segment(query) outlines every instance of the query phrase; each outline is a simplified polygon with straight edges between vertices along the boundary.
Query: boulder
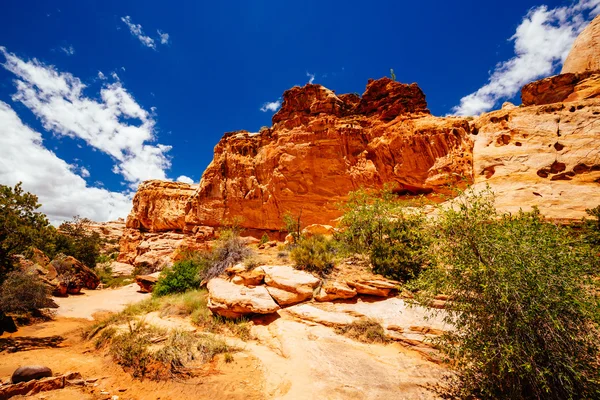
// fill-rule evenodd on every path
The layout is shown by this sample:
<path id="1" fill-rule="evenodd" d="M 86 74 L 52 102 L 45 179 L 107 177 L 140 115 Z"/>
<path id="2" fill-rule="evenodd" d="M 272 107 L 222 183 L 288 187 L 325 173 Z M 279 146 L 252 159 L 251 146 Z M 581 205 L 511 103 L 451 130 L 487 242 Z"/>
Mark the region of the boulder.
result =
<path id="1" fill-rule="evenodd" d="M 299 293 L 285 290 L 274 287 L 269 286 L 265 286 L 268 292 L 273 298 L 280 306 L 286 306 L 299 303 L 311 298 L 313 293 Z"/>
<path id="2" fill-rule="evenodd" d="M 209 293 L 208 302 L 208 308 L 214 313 L 229 318 L 238 318 L 245 315 L 258 314 L 270 314 L 276 312 L 279 308 L 264 286 L 259 286 L 251 288 L 242 285 L 238 285 L 221 278 L 213 278 L 208 282 L 207 287 Z"/>
<path id="3" fill-rule="evenodd" d="M 40 365 L 32 365 L 28 366 L 23 366 L 16 369 L 13 373 L 10 381 L 14 384 L 21 382 L 27 382 L 33 380 L 39 380 L 39 379 L 52 376 L 52 372 L 50 368 Z"/>
<path id="4" fill-rule="evenodd" d="M 398 283 L 392 281 L 384 280 L 362 280 L 349 280 L 345 282 L 351 287 L 355 289 L 358 294 L 386 297 L 389 296 L 392 291 L 397 289 Z"/>
<path id="5" fill-rule="evenodd" d="M 140 291 L 144 293 L 152 293 L 154 287 L 158 281 L 158 277 L 157 276 L 149 275 L 139 275 L 137 276 L 136 277 L 136 282 L 139 286 L 140 287 Z"/>
<path id="6" fill-rule="evenodd" d="M 357 293 L 356 289 L 351 288 L 344 282 L 335 281 L 329 282 L 323 284 L 315 298 L 318 302 L 325 302 L 332 301 L 338 299 L 347 299 L 355 297 Z"/>
<path id="7" fill-rule="evenodd" d="M 111 263 L 110 267 L 112 271 L 112 275 L 113 277 L 124 276 L 130 276 L 133 272 L 134 270 L 134 266 L 126 263 L 115 261 Z"/>
<path id="8" fill-rule="evenodd" d="M 274 291 L 281 300 L 288 304 L 296 303 L 302 301 L 312 298 L 314 290 L 319 286 L 320 279 L 307 272 L 297 270 L 290 266 L 262 266 L 265 273 L 265 285 L 271 288 L 279 289 L 278 291 Z M 291 296 L 280 291 L 286 291 L 292 293 Z"/>
<path id="9" fill-rule="evenodd" d="M 226 269 L 225 273 L 229 275 L 233 283 L 240 284 L 248 286 L 256 286 L 262 284 L 264 280 L 265 274 L 264 270 L 260 267 L 258 267 L 248 270 L 244 264 L 240 263 Z"/>
<path id="10" fill-rule="evenodd" d="M 50 263 L 57 271 L 59 281 L 64 282 L 67 284 L 69 290 L 75 290 L 75 288 L 79 288 L 96 289 L 100 282 L 99 278 L 94 271 L 72 256 L 65 256 L 60 254 Z"/>
<path id="11" fill-rule="evenodd" d="M 316 235 L 325 235 L 327 236 L 335 234 L 335 229 L 333 226 L 329 225 L 316 224 L 312 224 L 307 226 L 302 230 L 302 234 L 306 237 L 310 237 Z"/>

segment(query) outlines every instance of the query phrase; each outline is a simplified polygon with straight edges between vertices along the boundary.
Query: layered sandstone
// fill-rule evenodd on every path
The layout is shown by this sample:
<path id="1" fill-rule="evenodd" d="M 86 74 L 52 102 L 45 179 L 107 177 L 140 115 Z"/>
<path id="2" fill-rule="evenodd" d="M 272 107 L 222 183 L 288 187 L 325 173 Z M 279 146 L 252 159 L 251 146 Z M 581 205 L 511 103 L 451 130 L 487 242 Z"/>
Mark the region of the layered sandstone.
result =
<path id="1" fill-rule="evenodd" d="M 600 70 L 600 16 L 596 16 L 594 20 L 590 23 L 578 37 L 574 43 L 572 48 L 568 56 L 563 65 L 561 74 L 570 73 L 580 73 L 588 71 L 596 71 Z"/>
<path id="2" fill-rule="evenodd" d="M 475 181 L 480 188 L 489 184 L 496 194 L 496 206 L 503 211 L 516 212 L 520 209 L 529 210 L 536 205 L 546 217 L 554 219 L 579 219 L 586 216 L 586 209 L 600 204 L 600 147 L 597 142 L 600 137 L 600 98 L 582 101 L 506 109 L 483 115 L 474 122 L 474 130 L 477 134 L 474 140 L 474 171 Z"/>
<path id="3" fill-rule="evenodd" d="M 415 84 L 407 85 L 384 78 L 369 83 L 363 96 L 339 95 L 319 85 L 296 87 L 285 92 L 282 107 L 273 117 L 273 126 L 256 134 L 241 131 L 226 134 L 215 148 L 214 159 L 205 172 L 198 189 L 187 205 L 185 222 L 187 226 L 202 225 L 217 226 L 241 216 L 243 227 L 270 230 L 281 229 L 283 215 L 288 212 L 301 216 L 303 224 L 330 223 L 340 215 L 338 204 L 346 199 L 348 193 L 361 187 L 380 188 L 385 184 L 392 184 L 399 195 L 427 193 L 443 190 L 445 185 L 471 180 L 472 157 L 469 122 L 465 119 L 432 117 L 428 112 L 424 94 Z"/>

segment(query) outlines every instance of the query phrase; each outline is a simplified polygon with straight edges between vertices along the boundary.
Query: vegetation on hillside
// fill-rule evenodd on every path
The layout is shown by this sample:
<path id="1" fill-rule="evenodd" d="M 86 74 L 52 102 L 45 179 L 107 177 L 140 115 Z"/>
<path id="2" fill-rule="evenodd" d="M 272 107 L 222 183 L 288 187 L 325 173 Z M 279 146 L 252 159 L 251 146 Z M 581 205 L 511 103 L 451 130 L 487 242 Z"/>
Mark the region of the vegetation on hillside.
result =
<path id="1" fill-rule="evenodd" d="M 429 257 L 432 265 L 424 271 L 417 286 L 422 289 L 421 296 L 431 301 L 433 294 L 444 293 L 452 299 L 445 310 L 446 320 L 456 328 L 445 334 L 437 343 L 458 371 L 457 379 L 449 388 L 451 394 L 461 398 L 527 399 L 568 399 L 600 397 L 599 339 L 600 305 L 598 297 L 590 290 L 593 275 L 598 273 L 598 256 L 573 230 L 544 221 L 537 210 L 510 215 L 498 213 L 494 207 L 493 196 L 489 191 L 479 192 L 469 190 L 452 202 L 452 207 L 441 208 Z"/>

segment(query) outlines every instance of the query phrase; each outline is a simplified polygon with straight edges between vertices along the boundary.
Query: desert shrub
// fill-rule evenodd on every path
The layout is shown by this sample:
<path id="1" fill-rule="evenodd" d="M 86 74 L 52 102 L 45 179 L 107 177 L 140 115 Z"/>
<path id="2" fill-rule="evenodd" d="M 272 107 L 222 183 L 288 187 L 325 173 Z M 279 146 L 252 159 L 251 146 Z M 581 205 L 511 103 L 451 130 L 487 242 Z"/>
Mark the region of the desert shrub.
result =
<path id="1" fill-rule="evenodd" d="M 294 244 L 298 242 L 301 238 L 301 233 L 302 229 L 301 222 L 301 212 L 297 215 L 292 214 L 291 212 L 286 212 L 283 216 L 283 223 L 284 225 L 283 230 L 288 233 L 292 235 Z"/>
<path id="2" fill-rule="evenodd" d="M 416 277 L 427 260 L 427 250 L 430 240 L 426 218 L 422 212 L 416 209 L 406 209 L 397 201 L 397 197 L 391 191 L 386 189 L 376 193 L 370 193 L 362 189 L 350 194 L 348 202 L 342 207 L 344 214 L 340 222 L 341 233 L 336 236 L 349 253 L 369 254 L 374 271 L 390 278 L 404 281 Z"/>
<path id="3" fill-rule="evenodd" d="M 489 191 L 477 192 L 470 190 L 453 202 L 453 206 L 441 209 L 436 240 L 430 255 L 436 262 L 421 275 L 419 286 L 430 296 L 437 293 L 449 295 L 454 301 L 447 303 L 445 320 L 454 326 L 454 330 L 442 336 L 437 343 L 457 368 L 457 380 L 447 388 L 451 394 L 463 398 L 528 399 L 572 399 L 600 397 L 600 383 L 598 327 L 600 303 L 589 291 L 590 275 L 597 267 L 597 258 L 579 238 L 566 229 L 544 221 L 537 211 L 512 215 L 499 213 L 494 209 L 493 197 Z"/>
<path id="4" fill-rule="evenodd" d="M 227 268 L 239 262 L 252 255 L 252 251 L 246 246 L 240 237 L 238 229 L 237 228 L 221 230 L 219 239 L 211 252 L 210 259 L 210 266 L 207 270 L 203 278 L 207 281 L 222 274 Z"/>
<path id="5" fill-rule="evenodd" d="M 49 287 L 40 280 L 38 276 L 20 270 L 16 270 L 9 273 L 4 281 L 0 286 L 0 315 L 4 313 L 24 313 L 33 312 L 43 308 L 55 306 L 50 297 L 51 291 Z"/>
<path id="6" fill-rule="evenodd" d="M 584 224 L 584 230 L 586 241 L 595 246 L 600 246 L 600 206 L 594 207 L 596 208 L 586 210 L 588 214 L 591 218 L 587 220 Z"/>
<path id="7" fill-rule="evenodd" d="M 261 238 L 260 240 L 260 244 L 265 244 L 265 243 L 269 242 L 270 238 L 269 237 L 266 233 L 264 233 Z"/>
<path id="8" fill-rule="evenodd" d="M 197 260 L 189 259 L 176 262 L 172 268 L 164 269 L 161 273 L 158 281 L 153 290 L 153 295 L 158 296 L 163 296 L 174 293 L 180 293 L 199 288 L 204 271 L 209 267 L 209 260 Z"/>
<path id="9" fill-rule="evenodd" d="M 368 318 L 362 318 L 354 321 L 350 324 L 338 327 L 335 329 L 337 334 L 342 334 L 356 340 L 366 343 L 385 343 L 388 341 L 384 329 L 380 323 L 375 320 Z"/>
<path id="10" fill-rule="evenodd" d="M 334 267 L 335 248 L 332 240 L 328 239 L 321 235 L 315 235 L 308 238 L 303 238 L 299 240 L 290 252 L 290 256 L 297 268 L 319 273 L 326 274 Z"/>

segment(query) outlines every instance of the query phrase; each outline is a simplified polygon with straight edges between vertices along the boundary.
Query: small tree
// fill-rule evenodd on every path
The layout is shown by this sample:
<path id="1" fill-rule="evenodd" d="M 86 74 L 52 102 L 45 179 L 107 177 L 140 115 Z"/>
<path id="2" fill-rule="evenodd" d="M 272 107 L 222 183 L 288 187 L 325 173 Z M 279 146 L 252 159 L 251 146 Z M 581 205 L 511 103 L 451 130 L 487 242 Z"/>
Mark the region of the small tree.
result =
<path id="1" fill-rule="evenodd" d="M 294 240 L 294 243 L 298 243 L 301 238 L 301 233 L 302 229 L 301 222 L 302 211 L 297 215 L 295 215 L 290 212 L 286 212 L 283 217 L 284 228 L 283 229 L 290 234 L 291 234 Z"/>
<path id="2" fill-rule="evenodd" d="M 391 190 L 387 189 L 377 192 L 370 192 L 363 189 L 350 193 L 348 202 L 342 207 L 344 214 L 339 224 L 341 231 L 338 238 L 350 252 L 368 254 L 375 272 L 394 279 L 407 280 L 416 277 L 427 260 L 426 252 L 429 241 L 427 222 L 422 212 L 416 209 L 408 209 L 402 206 Z"/>
<path id="3" fill-rule="evenodd" d="M 72 221 L 63 222 L 59 227 L 55 240 L 55 251 L 69 255 L 74 257 L 82 262 L 87 266 L 91 268 L 95 267 L 100 254 L 100 249 L 102 242 L 100 235 L 96 232 L 91 231 L 89 227 L 92 221 L 86 218 L 75 216 Z"/>
<path id="4" fill-rule="evenodd" d="M 21 182 L 13 187 L 0 185 L 0 284 L 12 268 L 12 262 L 11 257 L 16 254 L 24 253 L 31 247 L 45 248 L 49 237 L 54 233 L 44 213 L 37 211 L 41 206 L 38 202 L 38 198 L 33 194 L 23 191 Z"/>
<path id="5" fill-rule="evenodd" d="M 390 78 L 394 81 L 396 81 L 396 76 L 393 69 L 390 69 Z"/>
<path id="6" fill-rule="evenodd" d="M 452 301 L 447 304 L 445 320 L 455 328 L 437 342 L 457 368 L 458 378 L 449 388 L 452 395 L 462 398 L 527 399 L 563 399 L 600 398 L 599 342 L 598 337 L 599 303 L 590 290 L 590 274 L 597 270 L 597 259 L 571 231 L 544 221 L 537 211 L 513 215 L 497 213 L 491 191 L 477 192 L 469 190 L 449 207 L 441 209 L 436 239 L 430 254 L 435 263 L 422 274 L 419 285 L 429 297 L 437 293 L 449 295 Z"/>

